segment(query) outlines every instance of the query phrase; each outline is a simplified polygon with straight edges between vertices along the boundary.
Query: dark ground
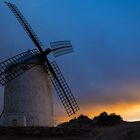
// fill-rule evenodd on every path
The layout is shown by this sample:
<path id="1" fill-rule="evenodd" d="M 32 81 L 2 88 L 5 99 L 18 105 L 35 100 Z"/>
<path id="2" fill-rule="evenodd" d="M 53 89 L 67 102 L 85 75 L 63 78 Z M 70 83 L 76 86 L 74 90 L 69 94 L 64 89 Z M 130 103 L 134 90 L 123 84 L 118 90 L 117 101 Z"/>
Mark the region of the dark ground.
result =
<path id="1" fill-rule="evenodd" d="M 98 116 L 91 119 L 86 116 L 82 115 L 75 119 L 73 119 L 68 122 L 61 124 L 56 127 L 6 127 L 0 127 L 0 140 L 140 140 L 140 122 L 125 122 L 120 116 L 113 113 L 108 115 L 105 111 Z"/>
<path id="2" fill-rule="evenodd" d="M 124 122 L 116 125 L 110 126 L 102 126 L 90 128 L 81 129 L 75 128 L 77 129 L 69 128 L 64 128 L 66 129 L 60 128 L 39 128 L 41 127 L 35 128 L 0 128 L 0 140 L 140 140 L 140 122 L 134 122 L 132 123 Z"/>

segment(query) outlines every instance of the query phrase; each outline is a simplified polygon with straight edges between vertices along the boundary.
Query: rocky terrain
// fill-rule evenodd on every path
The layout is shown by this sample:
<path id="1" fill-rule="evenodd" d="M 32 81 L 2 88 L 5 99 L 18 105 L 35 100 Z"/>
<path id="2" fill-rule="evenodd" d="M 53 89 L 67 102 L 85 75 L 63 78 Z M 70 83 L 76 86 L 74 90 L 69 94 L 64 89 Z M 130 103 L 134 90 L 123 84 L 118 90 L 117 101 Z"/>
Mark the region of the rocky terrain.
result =
<path id="1" fill-rule="evenodd" d="M 140 140 L 140 122 L 124 122 L 120 116 L 113 113 L 108 115 L 105 111 L 98 116 L 91 119 L 90 119 L 86 116 L 82 115 L 77 118 L 64 123 L 59 125 L 58 126 L 53 128 L 37 127 L 20 128 L 14 127 L 16 128 L 5 127 L 1 127 L 0 130 L 0 140 L 34 140 L 84 140 Z"/>

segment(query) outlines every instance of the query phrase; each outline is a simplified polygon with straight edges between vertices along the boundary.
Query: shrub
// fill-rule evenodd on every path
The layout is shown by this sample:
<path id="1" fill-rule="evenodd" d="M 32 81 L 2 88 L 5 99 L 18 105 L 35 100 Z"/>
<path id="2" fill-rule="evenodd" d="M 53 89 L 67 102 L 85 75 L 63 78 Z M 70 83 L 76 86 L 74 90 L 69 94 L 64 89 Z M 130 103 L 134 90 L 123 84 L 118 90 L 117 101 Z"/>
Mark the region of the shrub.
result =
<path id="1" fill-rule="evenodd" d="M 105 112 L 102 113 L 98 116 L 94 117 L 93 120 L 94 121 L 98 124 L 101 125 L 113 125 L 117 123 L 122 122 L 122 119 L 120 115 L 116 115 L 115 113 L 108 114 Z"/>

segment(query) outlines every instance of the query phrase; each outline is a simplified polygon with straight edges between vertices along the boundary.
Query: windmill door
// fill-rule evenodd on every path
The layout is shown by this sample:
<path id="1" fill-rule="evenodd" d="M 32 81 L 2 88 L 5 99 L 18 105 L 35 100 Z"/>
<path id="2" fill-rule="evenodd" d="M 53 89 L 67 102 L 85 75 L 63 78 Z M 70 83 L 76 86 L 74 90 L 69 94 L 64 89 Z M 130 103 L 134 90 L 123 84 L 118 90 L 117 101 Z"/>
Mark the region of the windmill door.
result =
<path id="1" fill-rule="evenodd" d="M 17 120 L 15 119 L 13 120 L 12 121 L 12 127 L 16 127 L 17 125 Z"/>

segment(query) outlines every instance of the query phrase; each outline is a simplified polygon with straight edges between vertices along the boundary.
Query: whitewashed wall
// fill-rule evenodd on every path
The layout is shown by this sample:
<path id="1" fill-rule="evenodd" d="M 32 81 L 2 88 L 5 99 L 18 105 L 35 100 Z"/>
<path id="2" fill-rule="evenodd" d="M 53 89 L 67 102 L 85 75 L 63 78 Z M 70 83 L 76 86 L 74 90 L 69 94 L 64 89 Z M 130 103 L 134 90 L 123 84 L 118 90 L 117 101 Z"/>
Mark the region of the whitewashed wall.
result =
<path id="1" fill-rule="evenodd" d="M 17 125 L 20 126 L 53 126 L 53 104 L 52 95 L 51 84 L 48 76 L 42 66 L 38 65 L 37 66 L 27 71 L 15 79 L 10 82 L 5 86 L 4 97 L 4 107 L 3 124 L 6 126 L 11 126 L 12 124 L 12 120 L 17 120 Z"/>

